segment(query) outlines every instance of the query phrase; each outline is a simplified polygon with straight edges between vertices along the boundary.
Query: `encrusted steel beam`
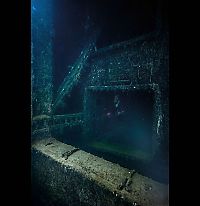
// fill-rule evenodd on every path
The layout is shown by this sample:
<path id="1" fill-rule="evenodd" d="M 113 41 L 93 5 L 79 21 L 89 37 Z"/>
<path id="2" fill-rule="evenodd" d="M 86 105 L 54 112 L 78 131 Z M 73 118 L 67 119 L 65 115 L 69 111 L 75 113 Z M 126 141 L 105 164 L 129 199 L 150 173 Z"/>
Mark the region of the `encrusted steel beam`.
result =
<path id="1" fill-rule="evenodd" d="M 134 90 L 139 90 L 144 89 L 142 90 L 149 89 L 150 89 L 154 91 L 157 91 L 159 87 L 158 84 L 152 83 L 154 84 L 140 84 L 132 86 L 131 84 L 129 85 L 115 85 L 109 86 L 111 85 L 107 86 L 89 86 L 86 88 L 87 90 L 96 91 L 108 91 L 121 90 L 125 90 L 129 91 Z"/>
<path id="2" fill-rule="evenodd" d="M 120 166 L 66 144 L 60 142 L 53 138 L 48 139 L 44 139 L 36 142 L 32 145 L 32 182 L 37 183 L 39 188 L 46 194 L 48 205 L 54 205 L 58 206 L 63 205 L 87 205 L 94 206 L 98 205 L 123 206 L 129 206 L 133 205 L 142 206 L 168 206 L 168 186 L 155 181 L 147 177 L 141 175 L 133 170 L 129 170 Z"/>
<path id="3" fill-rule="evenodd" d="M 85 67 L 86 69 L 85 65 L 87 62 L 88 58 L 94 50 L 95 45 L 98 33 L 99 32 L 95 32 L 90 39 L 88 44 L 83 50 L 78 58 L 74 64 L 71 68 L 70 72 L 67 74 L 58 90 L 56 99 L 55 100 L 52 107 L 54 112 L 57 107 L 62 101 L 64 97 L 70 93 L 72 89 L 78 82 L 80 78 L 82 72 Z"/>

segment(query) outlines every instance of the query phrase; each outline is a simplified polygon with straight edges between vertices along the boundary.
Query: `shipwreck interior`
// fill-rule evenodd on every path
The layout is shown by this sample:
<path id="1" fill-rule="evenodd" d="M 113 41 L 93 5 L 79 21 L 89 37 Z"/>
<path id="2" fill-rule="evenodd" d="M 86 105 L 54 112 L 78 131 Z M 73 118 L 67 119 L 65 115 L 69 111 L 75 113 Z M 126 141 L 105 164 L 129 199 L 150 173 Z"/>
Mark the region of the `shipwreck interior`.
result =
<path id="1" fill-rule="evenodd" d="M 32 151 L 31 155 L 32 161 L 32 205 L 71 206 L 85 205 L 97 206 L 117 205 L 164 206 L 169 205 L 168 193 L 169 175 L 169 58 L 168 5 L 167 0 L 112 0 L 108 1 L 86 0 L 31 0 L 31 87 Z"/>

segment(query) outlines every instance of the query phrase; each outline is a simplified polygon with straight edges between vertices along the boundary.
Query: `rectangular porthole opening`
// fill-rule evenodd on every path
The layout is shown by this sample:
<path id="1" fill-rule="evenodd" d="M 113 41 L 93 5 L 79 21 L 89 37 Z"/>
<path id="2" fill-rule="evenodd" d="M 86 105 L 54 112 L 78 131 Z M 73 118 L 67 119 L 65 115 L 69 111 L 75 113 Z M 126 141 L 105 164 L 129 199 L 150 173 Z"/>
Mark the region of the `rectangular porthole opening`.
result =
<path id="1" fill-rule="evenodd" d="M 155 85 L 141 85 L 137 86 L 113 86 L 87 87 L 85 95 L 85 131 L 84 138 L 87 149 L 106 154 L 114 155 L 120 159 L 139 160 L 139 161 L 148 162 L 152 159 L 158 144 L 158 132 L 155 126 L 159 116 L 158 93 Z"/>

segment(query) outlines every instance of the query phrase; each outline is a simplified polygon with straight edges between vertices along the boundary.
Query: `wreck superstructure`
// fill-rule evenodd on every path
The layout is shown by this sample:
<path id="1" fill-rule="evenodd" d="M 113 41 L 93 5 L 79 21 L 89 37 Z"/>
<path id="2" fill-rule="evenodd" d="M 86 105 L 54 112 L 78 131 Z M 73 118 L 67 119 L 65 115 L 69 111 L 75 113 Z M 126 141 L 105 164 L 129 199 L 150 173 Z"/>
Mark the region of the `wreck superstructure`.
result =
<path id="1" fill-rule="evenodd" d="M 48 14 L 52 11 L 52 2 L 49 0 L 46 12 L 37 13 L 37 16 L 32 15 L 32 127 L 32 175 L 34 187 L 39 188 L 46 194 L 46 204 L 58 205 L 134 205 L 168 205 L 168 148 L 169 126 L 169 65 L 168 42 L 168 32 L 157 30 L 126 41 L 121 42 L 97 49 L 96 44 L 98 31 L 93 32 L 71 68 L 67 73 L 56 93 L 54 98 L 52 93 L 53 85 L 53 65 L 52 46 L 53 26 Z M 43 39 L 42 35 L 46 35 L 41 47 L 37 47 L 38 41 Z M 43 28 L 44 33 L 37 33 Z M 45 31 L 47 25 L 49 33 Z M 102 167 L 97 167 L 98 163 Z"/>

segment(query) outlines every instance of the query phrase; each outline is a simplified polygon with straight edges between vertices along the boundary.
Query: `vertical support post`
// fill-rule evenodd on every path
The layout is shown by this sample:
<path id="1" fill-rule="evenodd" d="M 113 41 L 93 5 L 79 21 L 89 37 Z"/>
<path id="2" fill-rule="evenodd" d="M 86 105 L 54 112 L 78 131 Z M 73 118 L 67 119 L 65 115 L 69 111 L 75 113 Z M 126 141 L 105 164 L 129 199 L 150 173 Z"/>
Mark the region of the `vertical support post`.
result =
<path id="1" fill-rule="evenodd" d="M 53 63 L 53 59 L 52 42 L 54 33 L 53 30 L 53 23 L 52 0 L 32 0 L 31 3 L 31 54 L 32 52 L 31 59 L 31 72 L 32 94 L 32 116 L 45 115 L 51 115 L 52 95 L 52 79 Z"/>

